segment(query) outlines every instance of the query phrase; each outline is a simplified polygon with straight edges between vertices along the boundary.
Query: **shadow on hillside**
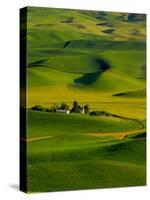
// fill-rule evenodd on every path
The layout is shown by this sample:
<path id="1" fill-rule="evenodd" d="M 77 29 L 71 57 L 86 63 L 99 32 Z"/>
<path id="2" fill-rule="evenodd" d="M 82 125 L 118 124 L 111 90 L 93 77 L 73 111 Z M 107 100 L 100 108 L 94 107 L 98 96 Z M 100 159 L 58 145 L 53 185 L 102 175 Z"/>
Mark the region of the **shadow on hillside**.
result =
<path id="1" fill-rule="evenodd" d="M 82 76 L 81 77 L 74 80 L 75 83 L 78 84 L 82 84 L 89 85 L 95 82 L 102 73 L 107 70 L 110 69 L 111 65 L 110 67 L 110 64 L 103 60 L 99 59 L 98 60 L 97 58 L 96 63 L 98 63 L 99 67 L 99 70 L 97 72 L 91 73 L 87 73 Z"/>
<path id="2" fill-rule="evenodd" d="M 107 29 L 102 31 L 104 33 L 110 34 L 113 33 L 115 29 Z"/>
<path id="3" fill-rule="evenodd" d="M 71 43 L 71 41 L 67 41 L 67 43 L 66 41 L 63 47 L 64 48 L 68 47 Z"/>
<path id="4" fill-rule="evenodd" d="M 28 65 L 28 67 L 32 67 L 37 66 L 35 67 L 40 66 L 42 66 L 45 61 L 45 59 L 40 59 L 42 60 L 38 60 L 34 62 L 32 62 L 32 63 Z"/>

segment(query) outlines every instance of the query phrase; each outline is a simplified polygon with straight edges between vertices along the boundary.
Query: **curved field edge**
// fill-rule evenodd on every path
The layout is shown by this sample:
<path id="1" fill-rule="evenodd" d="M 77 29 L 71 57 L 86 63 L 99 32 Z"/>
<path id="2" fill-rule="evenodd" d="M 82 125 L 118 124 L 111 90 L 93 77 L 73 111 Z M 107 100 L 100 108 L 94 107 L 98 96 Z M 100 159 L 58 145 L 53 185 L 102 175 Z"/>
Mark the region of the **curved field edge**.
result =
<path id="1" fill-rule="evenodd" d="M 29 145 L 31 153 L 37 145 L 36 152 L 42 151 L 42 153 L 46 149 L 51 149 L 55 148 L 59 149 L 76 146 L 80 145 L 84 146 L 92 142 L 96 142 L 100 140 L 100 138 L 93 137 L 91 138 L 85 135 L 89 133 L 97 133 L 101 132 L 101 134 L 111 132 L 114 136 L 118 133 L 128 131 L 141 130 L 141 124 L 139 121 L 129 120 L 113 117 L 95 117 L 86 115 L 78 114 L 70 114 L 68 115 L 60 113 L 50 113 L 37 111 L 33 111 L 29 110 L 28 113 L 28 131 L 27 140 L 31 139 L 50 136 L 51 137 L 48 141 L 51 145 L 45 144 L 45 146 L 42 145 L 42 141 L 38 143 L 33 143 Z M 113 139 L 113 135 L 109 138 Z M 41 144 L 43 148 L 39 148 Z M 68 142 L 69 139 L 69 144 Z"/>
<path id="2" fill-rule="evenodd" d="M 75 123 L 75 127 L 79 120 L 84 127 L 83 120 L 87 123 L 86 119 L 90 119 L 81 115 L 75 115 L 53 114 L 35 111 L 30 111 L 30 121 L 29 125 L 31 129 L 29 129 L 33 135 L 37 134 L 36 129 L 43 133 L 48 131 L 50 128 L 50 134 L 54 134 L 56 137 L 45 138 L 38 141 L 32 141 L 28 143 L 28 192 L 71 190 L 78 189 L 101 188 L 146 185 L 146 145 L 144 132 L 142 133 L 140 129 L 134 134 L 129 136 L 122 140 L 115 139 L 114 141 L 112 136 L 103 137 L 106 141 L 101 140 L 97 137 L 91 140 L 88 136 L 81 134 L 86 129 L 81 127 L 80 125 L 74 134 L 66 133 L 66 129 L 70 129 L 72 119 Z M 91 118 L 93 122 L 98 122 L 97 126 L 101 120 L 96 118 Z M 78 138 L 74 146 L 70 141 Z M 109 125 L 108 118 L 104 118 L 101 125 L 104 124 L 105 119 Z M 57 144 L 57 148 L 52 148 L 53 143 Z M 58 130 L 59 124 L 63 124 L 64 127 L 61 126 Z M 66 140 L 66 144 L 62 145 L 61 143 Z M 57 129 L 55 129 L 55 122 L 57 122 Z M 116 124 L 121 121 L 115 120 Z M 83 138 L 87 139 L 84 142 Z M 43 127 L 47 129 L 44 131 Z M 68 121 L 70 117 L 71 121 Z M 110 141 L 107 141 L 108 137 Z M 55 130 L 55 135 L 53 132 Z"/>
<path id="3" fill-rule="evenodd" d="M 41 152 L 39 152 L 33 151 L 28 154 L 28 164 L 33 164 L 51 162 L 63 162 L 63 161 L 67 162 L 89 160 L 95 160 L 100 159 L 104 160 L 106 159 L 122 161 L 132 163 L 139 164 L 145 166 L 146 154 L 146 145 L 145 136 L 139 137 L 137 137 L 119 141 L 118 140 L 110 141 L 103 142 L 99 141 L 87 144 L 86 146 L 80 146 L 61 149 L 47 149 L 47 151 Z M 46 144 L 44 141 L 40 144 L 42 145 Z"/>

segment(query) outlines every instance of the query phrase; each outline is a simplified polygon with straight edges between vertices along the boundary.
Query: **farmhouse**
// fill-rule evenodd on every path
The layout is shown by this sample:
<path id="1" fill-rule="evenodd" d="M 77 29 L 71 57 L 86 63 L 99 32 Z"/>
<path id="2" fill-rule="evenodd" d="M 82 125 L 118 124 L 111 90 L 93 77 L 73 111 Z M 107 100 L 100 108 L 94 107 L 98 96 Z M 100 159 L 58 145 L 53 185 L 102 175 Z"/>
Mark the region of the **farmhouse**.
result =
<path id="1" fill-rule="evenodd" d="M 70 112 L 70 110 L 68 109 L 57 109 L 56 112 L 60 113 L 64 113 L 69 114 Z M 80 107 L 81 108 L 78 108 L 77 112 L 83 114 L 85 113 L 85 109 Z"/>
<path id="2" fill-rule="evenodd" d="M 64 113 L 69 114 L 70 112 L 70 110 L 68 109 L 57 109 L 56 112 L 60 113 Z"/>
<path id="3" fill-rule="evenodd" d="M 79 114 L 80 113 L 84 114 L 85 113 L 85 109 L 83 108 L 79 108 L 78 112 L 79 110 Z"/>

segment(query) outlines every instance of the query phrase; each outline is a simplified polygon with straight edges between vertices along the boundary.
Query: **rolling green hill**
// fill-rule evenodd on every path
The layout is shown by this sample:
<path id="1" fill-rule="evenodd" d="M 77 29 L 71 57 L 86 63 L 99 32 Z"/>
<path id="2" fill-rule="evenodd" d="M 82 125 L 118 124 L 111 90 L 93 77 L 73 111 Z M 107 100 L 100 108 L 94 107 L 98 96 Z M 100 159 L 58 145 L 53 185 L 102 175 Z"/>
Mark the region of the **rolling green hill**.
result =
<path id="1" fill-rule="evenodd" d="M 145 123 L 146 119 L 146 16 L 141 14 L 75 10 L 27 7 L 27 86 L 28 130 L 27 140 L 28 154 L 28 192 L 97 188 L 129 186 L 145 185 L 146 179 L 145 149 L 146 145 Z M 67 103 L 71 109 L 74 100 L 78 101 L 81 106 L 89 104 L 90 110 L 102 111 L 106 111 L 122 117 L 106 117 L 102 116 L 96 117 L 92 117 L 87 114 L 68 114 L 33 111 L 29 109 L 33 106 L 38 105 L 50 108 L 51 106 L 58 105 L 62 102 Z M 144 128 L 140 127 L 142 123 Z"/>
<path id="2" fill-rule="evenodd" d="M 128 133 L 129 130 L 140 129 L 140 124 L 128 120 L 109 118 L 96 118 L 74 114 L 69 115 L 63 114 L 48 113 L 37 111 L 29 111 L 29 115 L 28 138 L 30 139 L 28 142 L 28 188 L 30 192 L 63 190 L 72 189 L 78 189 L 106 187 L 131 186 L 145 185 L 145 148 L 146 150 L 145 142 L 145 138 L 136 138 L 116 139 L 116 132 L 120 131 Z M 90 132 L 101 132 L 101 136 L 96 137 L 85 135 Z M 112 136 L 105 136 L 103 133 L 112 131 Z M 39 138 L 42 134 L 43 138 Z M 111 178 L 115 175 L 115 179 Z M 48 183 L 45 186 L 44 182 Z M 135 136 L 138 133 L 134 133 Z"/>
<path id="3" fill-rule="evenodd" d="M 136 89 L 140 87 L 145 87 L 145 69 L 144 67 L 146 62 L 145 53 L 146 46 L 145 41 L 145 15 L 130 15 L 127 13 L 117 13 L 95 12 L 71 10 L 63 10 L 59 11 L 56 9 L 49 13 L 49 9 L 40 8 L 28 7 L 28 30 L 27 34 L 28 48 L 28 60 L 29 87 L 42 86 L 46 86 L 47 89 L 46 94 L 42 93 L 40 94 L 44 97 L 50 90 L 54 94 L 53 87 L 58 81 L 54 77 L 53 73 L 55 73 L 60 77 L 59 84 L 64 86 L 68 92 L 72 92 L 68 89 L 74 87 L 80 90 L 87 87 L 91 90 L 107 91 L 118 92 Z M 110 70 L 99 73 L 101 67 L 99 61 L 102 61 L 109 64 Z M 104 33 L 104 31 L 114 28 L 112 33 Z M 32 88 L 29 92 L 29 99 L 32 100 Z M 29 103 L 29 107 L 34 104 Z"/>

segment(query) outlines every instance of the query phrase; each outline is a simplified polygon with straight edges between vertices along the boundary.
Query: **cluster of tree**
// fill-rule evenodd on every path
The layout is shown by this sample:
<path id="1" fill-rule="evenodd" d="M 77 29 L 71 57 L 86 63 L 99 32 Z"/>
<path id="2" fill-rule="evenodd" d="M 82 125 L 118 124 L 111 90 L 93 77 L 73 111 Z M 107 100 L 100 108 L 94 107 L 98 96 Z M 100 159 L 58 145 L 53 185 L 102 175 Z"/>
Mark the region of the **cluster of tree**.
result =
<path id="1" fill-rule="evenodd" d="M 52 106 L 49 108 L 43 107 L 40 105 L 36 105 L 31 108 L 31 110 L 41 111 L 50 112 L 57 112 L 57 110 L 70 110 L 70 113 L 79 113 L 84 110 L 84 113 L 86 113 L 90 115 L 91 116 L 107 116 L 107 117 L 109 116 L 118 117 L 118 116 L 108 112 L 104 111 L 90 111 L 89 105 L 87 104 L 83 106 L 79 105 L 80 104 L 76 101 L 74 101 L 71 110 L 69 107 L 69 105 L 68 105 L 64 102 L 61 103 L 59 107 L 57 104 Z"/>
<path id="2" fill-rule="evenodd" d="M 31 110 L 44 111 L 46 111 L 43 109 L 45 108 L 39 105 L 34 105 L 36 106 L 31 107 Z"/>
<path id="3" fill-rule="evenodd" d="M 84 113 L 89 113 L 89 109 L 90 111 L 89 106 L 88 104 L 87 104 L 83 106 L 83 107 L 79 105 L 80 104 L 76 101 L 74 101 L 73 104 L 73 106 L 70 111 L 71 113 L 75 112 L 73 113 L 78 113 L 82 110 L 84 110 Z"/>
<path id="4" fill-rule="evenodd" d="M 40 105 L 36 105 L 32 107 L 31 106 L 31 110 L 41 111 L 50 112 L 55 112 L 59 109 L 68 110 L 69 108 L 69 106 L 65 103 L 62 102 L 60 106 L 56 105 L 51 106 L 50 108 L 44 107 L 43 107 Z"/>
<path id="5" fill-rule="evenodd" d="M 112 116 L 112 114 L 108 112 L 104 111 L 92 111 L 88 113 L 90 114 L 88 115 L 93 116 L 103 116 L 101 115 L 106 116 Z"/>
<path id="6" fill-rule="evenodd" d="M 43 107 L 40 105 L 36 105 L 31 108 L 31 110 L 43 111 L 48 112 L 57 112 L 57 110 L 70 110 L 70 112 L 73 113 L 78 113 L 82 111 L 80 110 L 84 110 L 84 113 L 89 113 L 89 105 L 87 104 L 82 107 L 82 105 L 81 107 L 77 101 L 75 101 L 74 100 L 73 105 L 71 109 L 69 107 L 69 105 L 68 105 L 64 102 L 61 103 L 60 106 L 56 105 L 54 105 L 49 108 Z"/>

